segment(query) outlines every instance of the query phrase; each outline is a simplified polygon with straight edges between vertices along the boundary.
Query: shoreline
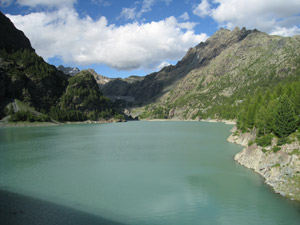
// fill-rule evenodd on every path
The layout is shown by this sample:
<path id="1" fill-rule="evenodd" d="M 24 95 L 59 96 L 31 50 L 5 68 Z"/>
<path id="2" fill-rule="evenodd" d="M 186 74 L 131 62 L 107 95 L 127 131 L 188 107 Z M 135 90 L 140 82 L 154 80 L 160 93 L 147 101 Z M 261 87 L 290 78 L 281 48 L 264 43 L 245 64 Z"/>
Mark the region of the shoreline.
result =
<path id="1" fill-rule="evenodd" d="M 0 128 L 11 128 L 24 127 L 40 127 L 57 126 L 77 124 L 99 124 L 112 123 L 125 122 L 127 121 L 122 121 L 116 120 L 110 119 L 112 120 L 91 121 L 90 120 L 86 121 L 78 121 L 72 122 L 68 121 L 64 122 L 29 122 L 25 121 L 15 122 L 6 122 L 0 121 Z"/>
<path id="2" fill-rule="evenodd" d="M 197 120 L 187 119 L 189 120 L 177 119 L 150 119 L 130 120 L 123 121 L 111 119 L 110 120 L 90 121 L 91 120 L 83 121 L 78 121 L 72 122 L 68 121 L 64 122 L 29 122 L 25 121 L 15 122 L 6 122 L 0 121 L 0 128 L 7 128 L 14 127 L 12 128 L 23 127 L 38 127 L 59 126 L 63 125 L 82 124 L 98 124 L 115 123 L 131 121 L 139 121 L 160 122 L 170 122 L 174 121 L 179 122 L 202 122 L 217 123 L 221 122 L 230 125 L 236 125 L 236 121 L 232 120 L 217 120 L 213 119 Z"/>
<path id="3" fill-rule="evenodd" d="M 242 133 L 236 134 L 238 131 L 236 126 L 231 130 L 231 134 L 227 140 L 228 142 L 244 146 L 242 150 L 235 155 L 234 160 L 241 165 L 259 174 L 264 179 L 264 183 L 271 187 L 274 192 L 286 198 L 300 202 L 300 155 L 298 152 L 295 156 L 294 152 L 300 150 L 300 143 L 297 141 L 281 146 L 281 150 L 274 152 L 272 150 L 273 145 L 264 148 L 255 144 L 248 146 L 248 142 L 255 140 L 255 132 L 251 133 Z"/>
<path id="4" fill-rule="evenodd" d="M 224 123 L 228 125 L 236 125 L 236 121 L 234 120 L 224 120 L 210 119 L 196 120 L 188 119 L 186 120 L 182 119 L 178 119 L 174 118 L 176 119 L 141 119 L 137 121 L 142 121 L 159 122 L 166 122 L 170 121 L 185 122 L 200 122 L 217 123 Z"/>

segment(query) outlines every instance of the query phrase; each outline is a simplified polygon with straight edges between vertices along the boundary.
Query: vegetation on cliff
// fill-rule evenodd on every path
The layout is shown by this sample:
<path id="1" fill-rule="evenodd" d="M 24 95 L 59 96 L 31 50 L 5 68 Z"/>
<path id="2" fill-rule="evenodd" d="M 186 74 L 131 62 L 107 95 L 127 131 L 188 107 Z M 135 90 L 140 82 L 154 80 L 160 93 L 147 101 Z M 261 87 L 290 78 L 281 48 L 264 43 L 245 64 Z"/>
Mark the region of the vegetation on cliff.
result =
<path id="1" fill-rule="evenodd" d="M 80 121 L 89 119 L 96 120 L 117 117 L 117 119 L 124 119 L 123 115 L 117 112 L 112 103 L 102 95 L 96 82 L 92 74 L 86 71 L 71 77 L 66 75 L 55 67 L 45 62 L 42 57 L 38 56 L 32 48 L 28 39 L 22 32 L 16 29 L 9 19 L 0 12 L 0 29 L 1 33 L 0 44 L 0 119 L 6 117 L 5 121 L 27 121 L 31 122 L 36 121 L 48 121 L 52 120 L 61 121 Z"/>

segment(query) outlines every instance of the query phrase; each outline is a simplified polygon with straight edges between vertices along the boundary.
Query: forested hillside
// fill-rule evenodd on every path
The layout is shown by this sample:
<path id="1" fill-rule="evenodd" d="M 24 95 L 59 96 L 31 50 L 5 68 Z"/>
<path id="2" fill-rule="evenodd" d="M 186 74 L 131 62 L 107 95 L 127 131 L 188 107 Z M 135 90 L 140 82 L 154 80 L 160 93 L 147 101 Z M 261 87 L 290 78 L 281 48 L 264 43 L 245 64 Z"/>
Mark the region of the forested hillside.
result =
<path id="1" fill-rule="evenodd" d="M 116 117 L 124 120 L 124 116 L 119 113 L 110 101 L 102 95 L 94 78 L 90 72 L 83 72 L 72 77 L 66 75 L 55 67 L 45 62 L 42 57 L 38 56 L 30 44 L 30 42 L 23 33 L 15 28 L 12 22 L 0 12 L 0 32 L 1 30 L 0 42 L 0 119 L 5 118 L 5 121 L 27 121 L 31 122 L 36 121 L 80 121 L 89 119 L 94 120 L 104 120 Z"/>

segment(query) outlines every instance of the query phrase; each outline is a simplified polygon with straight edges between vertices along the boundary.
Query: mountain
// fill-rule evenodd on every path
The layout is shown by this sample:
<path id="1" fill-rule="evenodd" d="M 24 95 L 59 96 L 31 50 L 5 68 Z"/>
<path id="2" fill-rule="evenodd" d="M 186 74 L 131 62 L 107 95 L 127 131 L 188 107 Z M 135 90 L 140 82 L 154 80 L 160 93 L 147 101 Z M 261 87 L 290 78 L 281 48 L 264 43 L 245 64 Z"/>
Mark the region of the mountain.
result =
<path id="1" fill-rule="evenodd" d="M 14 101 L 14 99 L 18 99 L 33 107 L 39 111 L 48 111 L 51 105 L 54 105 L 58 102 L 66 87 L 69 79 L 63 73 L 59 71 L 53 66 L 48 64 L 39 56 L 35 52 L 31 45 L 29 40 L 22 31 L 18 30 L 8 18 L 0 12 L 0 29 L 1 33 L 0 40 L 0 91 L 0 97 L 1 101 L 0 106 L 0 118 L 5 115 L 5 109 L 7 104 Z"/>
<path id="2" fill-rule="evenodd" d="M 187 75 L 194 69 L 206 66 L 225 49 L 234 44 L 241 41 L 251 33 L 257 32 L 256 30 L 252 31 L 249 31 L 245 29 L 237 30 L 233 33 L 227 32 L 223 29 L 222 29 L 204 43 L 203 42 L 188 51 L 184 58 L 174 66 L 171 65 L 163 68 L 162 70 L 148 75 L 143 78 L 137 79 L 133 82 L 129 82 L 126 80 L 119 80 L 108 83 L 102 90 L 105 95 L 112 96 L 117 88 L 119 91 L 117 95 L 134 97 L 137 104 L 149 103 L 155 101 L 164 94 L 174 89 L 179 80 L 183 79 Z"/>
<path id="3" fill-rule="evenodd" d="M 5 117 L 9 118 L 13 121 L 24 120 L 32 121 L 37 120 L 43 121 L 53 119 L 62 121 L 69 120 L 73 121 L 91 119 L 95 120 L 102 119 L 108 119 L 115 116 L 122 117 L 107 98 L 102 95 L 94 77 L 89 71 L 81 72 L 72 77 L 66 75 L 54 66 L 47 63 L 41 57 L 36 54 L 29 41 L 22 31 L 19 31 L 7 17 L 0 12 L 0 29 L 1 33 L 0 40 L 0 119 Z"/>
<path id="4" fill-rule="evenodd" d="M 113 78 L 109 78 L 102 75 L 98 74 L 92 69 L 88 69 L 85 71 L 87 71 L 93 75 L 95 80 L 96 80 L 97 84 L 98 84 L 99 88 L 102 88 L 104 85 L 113 80 Z"/>
<path id="5" fill-rule="evenodd" d="M 97 111 L 95 110 L 101 111 L 106 108 L 106 105 L 109 104 L 108 99 L 105 98 L 100 91 L 96 82 L 93 75 L 87 71 L 80 71 L 77 75 L 70 78 L 66 89 L 64 93 L 61 98 L 61 107 L 66 110 L 78 110 L 84 112 Z"/>
<path id="6" fill-rule="evenodd" d="M 233 105 L 241 103 L 247 95 L 253 94 L 259 89 L 266 89 L 286 80 L 293 79 L 299 77 L 300 65 L 300 36 L 288 37 L 273 36 L 256 30 L 249 30 L 236 28 L 232 31 L 225 29 L 221 29 L 203 43 L 203 42 L 188 51 L 184 58 L 175 65 L 166 67 L 158 72 L 150 74 L 131 83 L 124 80 L 114 80 L 106 84 L 102 90 L 105 95 L 110 96 L 114 95 L 132 97 L 135 99 L 134 106 L 146 106 L 138 109 L 139 113 L 143 112 L 142 117 L 147 118 L 169 118 L 186 119 L 223 117 L 220 114 L 220 106 L 227 105 Z"/>
<path id="7" fill-rule="evenodd" d="M 62 65 L 60 65 L 56 68 L 61 71 L 65 74 L 67 75 L 74 76 L 80 72 L 80 70 L 78 68 L 74 67 L 65 67 Z"/>

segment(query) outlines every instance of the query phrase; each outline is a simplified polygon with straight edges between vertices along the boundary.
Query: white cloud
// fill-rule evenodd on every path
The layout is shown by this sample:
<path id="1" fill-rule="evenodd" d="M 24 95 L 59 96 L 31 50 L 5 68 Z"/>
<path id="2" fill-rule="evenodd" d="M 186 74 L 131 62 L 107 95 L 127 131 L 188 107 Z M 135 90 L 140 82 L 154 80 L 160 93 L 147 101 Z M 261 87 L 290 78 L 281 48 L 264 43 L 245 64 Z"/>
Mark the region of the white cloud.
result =
<path id="1" fill-rule="evenodd" d="M 295 26 L 294 26 L 290 28 L 280 27 L 275 27 L 271 33 L 273 35 L 288 36 L 293 36 L 295 34 L 300 34 L 300 28 Z"/>
<path id="2" fill-rule="evenodd" d="M 300 8 L 300 0 L 242 0 L 244 1 L 236 0 L 214 0 L 215 5 L 209 4 L 208 0 L 203 0 L 194 10 L 195 14 L 202 17 L 206 16 L 210 16 L 222 26 L 232 29 L 236 26 L 252 29 L 256 28 L 267 33 L 272 33 L 281 30 L 281 34 L 285 36 L 299 34 L 299 18 Z"/>
<path id="3" fill-rule="evenodd" d="M 120 17 L 123 17 L 128 20 L 130 19 L 131 20 L 135 19 L 137 16 L 136 8 L 123 8 L 121 13 Z"/>
<path id="4" fill-rule="evenodd" d="M 193 13 L 198 16 L 200 17 L 204 17 L 209 15 L 211 14 L 211 10 L 210 5 L 207 0 L 202 0 L 202 2 L 194 8 Z"/>
<path id="5" fill-rule="evenodd" d="M 127 70 L 141 68 L 156 69 L 161 62 L 168 60 L 177 60 L 184 56 L 184 55 L 189 48 L 208 38 L 206 34 L 196 35 L 193 30 L 194 23 L 180 23 L 173 16 L 157 22 L 145 23 L 134 22 L 121 26 L 109 25 L 105 17 L 102 17 L 95 21 L 88 17 L 80 18 L 74 9 L 63 9 L 52 12 L 48 12 L 32 13 L 24 16 L 20 15 L 15 16 L 7 15 L 19 29 L 23 30 L 30 40 L 37 53 L 47 59 L 55 56 L 59 57 L 66 63 L 73 63 L 81 65 L 98 64 L 104 64 L 117 69 Z"/>
<path id="6" fill-rule="evenodd" d="M 190 18 L 188 13 L 186 12 L 184 12 L 179 18 L 185 21 L 189 20 Z"/>
<path id="7" fill-rule="evenodd" d="M 167 66 L 172 65 L 166 61 L 164 61 L 160 63 L 157 67 L 157 69 L 158 71 Z"/>
<path id="8" fill-rule="evenodd" d="M 26 6 L 34 7 L 39 6 L 56 7 L 62 7 L 66 6 L 69 7 L 73 6 L 73 5 L 77 0 L 43 0 L 17 0 L 17 3 L 21 5 Z"/>

